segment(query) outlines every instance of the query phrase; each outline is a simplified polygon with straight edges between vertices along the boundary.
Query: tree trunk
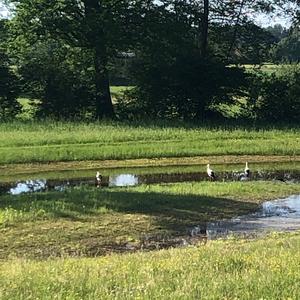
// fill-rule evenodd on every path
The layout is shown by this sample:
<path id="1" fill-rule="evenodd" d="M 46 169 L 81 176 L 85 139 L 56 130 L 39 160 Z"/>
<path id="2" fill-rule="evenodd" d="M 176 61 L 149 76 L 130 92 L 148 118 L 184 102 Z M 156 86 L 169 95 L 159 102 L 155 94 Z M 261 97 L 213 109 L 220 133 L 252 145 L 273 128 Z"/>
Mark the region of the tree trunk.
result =
<path id="1" fill-rule="evenodd" d="M 113 108 L 110 91 L 109 79 L 107 67 L 107 59 L 105 51 L 103 49 L 101 50 L 97 47 L 95 50 L 94 64 L 95 70 L 95 75 L 96 97 L 96 118 L 110 118 L 114 117 L 114 113 Z"/>
<path id="2" fill-rule="evenodd" d="M 114 114 L 109 85 L 109 79 L 107 67 L 108 61 L 107 48 L 104 29 L 103 30 L 101 19 L 102 8 L 98 0 L 84 0 L 85 10 L 85 16 L 87 28 L 87 36 L 89 47 L 93 50 L 94 54 L 95 81 L 96 93 L 96 118 L 110 118 L 114 117 Z"/>
<path id="3" fill-rule="evenodd" d="M 204 8 L 203 17 L 201 21 L 201 33 L 200 48 L 200 52 L 202 57 L 206 57 L 207 55 L 208 36 L 208 30 L 209 12 L 209 0 L 204 0 L 203 5 L 204 3 Z"/>

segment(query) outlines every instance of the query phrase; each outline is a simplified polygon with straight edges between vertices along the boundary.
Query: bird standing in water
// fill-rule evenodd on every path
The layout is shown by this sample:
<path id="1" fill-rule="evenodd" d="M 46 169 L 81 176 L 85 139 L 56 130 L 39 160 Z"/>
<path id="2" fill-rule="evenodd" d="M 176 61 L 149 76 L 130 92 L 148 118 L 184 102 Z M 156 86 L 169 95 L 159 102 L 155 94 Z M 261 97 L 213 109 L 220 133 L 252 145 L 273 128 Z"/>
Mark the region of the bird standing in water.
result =
<path id="1" fill-rule="evenodd" d="M 248 166 L 248 162 L 246 162 L 246 165 L 244 170 L 244 174 L 248 179 L 250 176 L 250 170 Z"/>
<path id="2" fill-rule="evenodd" d="M 207 172 L 208 176 L 212 181 L 216 179 L 216 177 L 214 171 L 210 168 L 210 164 L 207 164 Z"/>
<path id="3" fill-rule="evenodd" d="M 96 187 L 100 187 L 102 182 L 102 176 L 98 171 L 96 172 L 95 183 Z"/>

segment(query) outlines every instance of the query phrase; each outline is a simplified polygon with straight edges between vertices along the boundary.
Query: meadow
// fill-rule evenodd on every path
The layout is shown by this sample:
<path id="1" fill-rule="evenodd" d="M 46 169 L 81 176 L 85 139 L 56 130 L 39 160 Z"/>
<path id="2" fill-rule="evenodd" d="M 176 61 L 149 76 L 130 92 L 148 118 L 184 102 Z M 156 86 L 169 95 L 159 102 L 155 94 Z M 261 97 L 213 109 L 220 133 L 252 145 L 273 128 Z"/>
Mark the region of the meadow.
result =
<path id="1" fill-rule="evenodd" d="M 194 245 L 184 248 L 152 251 L 161 241 L 169 241 L 165 248 L 171 247 L 173 241 L 187 237 L 194 226 L 203 225 L 207 222 L 234 217 L 255 211 L 263 201 L 300 193 L 300 185 L 274 181 L 224 182 L 205 182 L 141 185 L 136 187 L 114 188 L 96 188 L 80 186 L 60 191 L 51 191 L 16 195 L 0 194 L 0 299 L 231 299 L 297 299 L 300 293 L 299 285 L 300 233 L 273 235 L 263 240 L 195 241 Z M 215 172 L 243 170 L 245 161 L 250 161 L 251 170 L 299 170 L 300 156 L 300 128 L 283 128 L 221 125 L 197 125 L 169 122 L 121 123 L 116 121 L 87 123 L 44 121 L 33 121 L 31 107 L 27 99 L 21 99 L 25 108 L 24 120 L 0 124 L 0 182 L 14 181 L 29 178 L 69 178 L 81 176 L 94 176 L 96 168 L 105 176 L 117 173 L 127 173 L 140 174 L 156 173 L 205 172 L 205 163 L 212 163 Z M 122 91 L 120 87 L 112 91 L 115 97 Z"/>
<path id="2" fill-rule="evenodd" d="M 218 156 L 225 155 L 274 155 L 293 156 L 300 155 L 300 133 L 299 128 L 289 129 L 258 129 L 207 127 L 199 127 L 191 125 L 160 124 L 156 125 L 128 124 L 115 122 L 107 123 L 91 123 L 53 122 L 17 122 L 0 124 L 0 164 L 44 162 L 98 160 L 117 160 L 147 158 L 188 157 L 214 155 Z"/>
<path id="3" fill-rule="evenodd" d="M 284 235 L 273 235 L 266 239 L 254 241 L 234 240 L 209 242 L 205 245 L 189 248 L 164 250 L 147 253 L 139 253 L 123 255 L 114 255 L 98 258 L 66 258 L 53 260 L 37 261 L 18 259 L 12 259 L 0 264 L 0 298 L 4 300 L 21 299 L 250 299 L 298 299 L 300 292 L 299 282 L 300 278 L 299 264 L 300 258 L 300 233 Z"/>
<path id="4" fill-rule="evenodd" d="M 188 231 L 194 226 L 204 224 L 206 222 L 245 214 L 255 211 L 260 203 L 267 200 L 294 194 L 300 193 L 300 185 L 277 182 L 251 182 L 198 182 L 152 185 L 143 185 L 135 187 L 119 188 L 101 188 L 79 187 L 68 189 L 62 192 L 46 192 L 16 195 L 0 195 L 0 259 L 19 258 L 43 259 L 51 257 L 72 256 L 92 256 L 127 251 L 127 247 L 139 248 L 144 239 L 150 238 L 161 240 L 165 238 L 172 239 L 188 235 Z"/>

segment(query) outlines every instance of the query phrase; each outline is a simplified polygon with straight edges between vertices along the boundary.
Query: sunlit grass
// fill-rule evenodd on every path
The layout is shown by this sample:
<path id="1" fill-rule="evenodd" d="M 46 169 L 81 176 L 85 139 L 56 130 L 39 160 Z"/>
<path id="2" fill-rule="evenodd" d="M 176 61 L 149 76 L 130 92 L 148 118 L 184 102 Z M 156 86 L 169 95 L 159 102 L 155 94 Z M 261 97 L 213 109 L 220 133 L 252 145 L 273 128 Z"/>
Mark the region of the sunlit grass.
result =
<path id="1" fill-rule="evenodd" d="M 0 195 L 0 258 L 5 259 L 10 256 L 40 258 L 52 256 L 71 255 L 88 256 L 99 255 L 114 251 L 130 242 L 140 244 L 143 236 L 165 236 L 172 237 L 185 236 L 188 230 L 194 226 L 210 221 L 246 214 L 257 209 L 259 203 L 266 200 L 285 196 L 300 193 L 300 185 L 270 182 L 190 182 L 192 183 L 169 184 L 120 188 L 106 188 L 102 189 L 83 187 L 67 190 L 63 192 L 50 192 L 19 195 Z"/>
<path id="2" fill-rule="evenodd" d="M 237 241 L 233 240 L 212 242 L 192 248 L 164 250 L 156 252 L 131 254 L 127 255 L 113 255 L 101 258 L 93 258 L 48 260 L 39 262 L 14 259 L 0 264 L 0 299 L 147 299 L 298 299 L 300 294 L 300 271 L 299 267 L 300 255 L 300 233 L 284 235 L 275 235 L 263 240 L 253 241 Z"/>
<path id="3" fill-rule="evenodd" d="M 299 129 L 272 129 L 268 130 L 224 129 L 217 128 L 213 129 L 200 128 L 192 126 L 183 127 L 144 125 L 133 125 L 116 123 L 95 123 L 87 124 L 81 123 L 53 122 L 37 123 L 39 122 L 27 123 L 14 122 L 12 123 L 0 124 L 0 164 L 13 163 L 86 160 L 124 159 L 143 158 L 178 157 L 204 155 L 239 155 L 244 154 L 257 155 L 300 155 L 300 146 Z"/>

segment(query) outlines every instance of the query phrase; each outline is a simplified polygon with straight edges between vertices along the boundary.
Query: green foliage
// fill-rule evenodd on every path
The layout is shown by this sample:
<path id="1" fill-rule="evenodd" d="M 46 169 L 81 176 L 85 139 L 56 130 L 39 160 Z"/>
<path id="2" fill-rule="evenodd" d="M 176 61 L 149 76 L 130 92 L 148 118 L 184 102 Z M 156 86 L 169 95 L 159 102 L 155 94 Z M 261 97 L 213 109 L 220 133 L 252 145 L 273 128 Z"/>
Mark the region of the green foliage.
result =
<path id="1" fill-rule="evenodd" d="M 92 67 L 89 63 L 89 51 L 84 51 L 78 48 L 71 48 L 66 45 L 62 41 L 49 39 L 42 42 L 37 42 L 26 49 L 23 47 L 22 57 L 19 61 L 19 72 L 21 75 L 24 83 L 23 92 L 32 98 L 41 100 L 35 103 L 37 107 L 35 116 L 39 118 L 49 117 L 59 119 L 79 119 L 93 117 L 95 108 L 95 87 L 93 83 L 95 75 Z"/>
<path id="2" fill-rule="evenodd" d="M 293 123 L 297 124 L 299 120 L 300 108 L 300 69 L 299 65 L 285 67 L 279 72 L 269 74 L 265 73 L 258 73 L 255 75 L 250 88 L 250 98 L 248 104 L 250 108 L 254 113 L 256 119 L 271 122 L 280 122 Z"/>
<path id="3" fill-rule="evenodd" d="M 243 24 L 234 26 L 226 25 L 220 26 L 216 25 L 211 27 L 211 46 L 216 56 L 225 61 L 236 64 L 260 64 L 269 60 L 270 56 L 269 52 L 272 45 L 275 43 L 276 39 L 266 30 L 250 22 Z"/>
<path id="4" fill-rule="evenodd" d="M 131 90 L 126 92 L 122 100 L 118 102 L 117 112 L 121 118 L 137 119 L 141 119 L 149 117 L 154 118 L 193 120 L 205 120 L 221 118 L 221 116 L 212 111 L 212 106 L 221 103 L 229 103 L 233 101 L 233 98 L 242 94 L 241 88 L 245 83 L 245 75 L 242 69 L 231 67 L 227 67 L 222 63 L 201 59 L 198 55 L 184 54 L 174 55 L 174 57 L 162 58 L 158 63 L 158 59 L 150 54 L 148 55 L 144 52 L 142 56 L 137 61 L 135 68 L 136 87 Z M 170 51 L 167 56 L 171 56 Z M 169 44 L 173 47 L 176 45 Z"/>
<path id="5" fill-rule="evenodd" d="M 7 28 L 7 22 L 0 19 L 0 121 L 7 120 L 12 118 L 20 112 L 20 106 L 16 99 L 18 95 L 19 91 L 19 83 L 18 79 L 15 75 L 10 68 L 9 60 L 6 53 L 6 45 L 8 33 Z"/>
<path id="6" fill-rule="evenodd" d="M 275 61 L 280 62 L 300 62 L 300 31 L 298 27 L 296 27 L 291 29 L 289 35 L 281 40 L 277 45 L 273 47 L 272 51 L 272 55 Z"/>
<path id="7" fill-rule="evenodd" d="M 21 107 L 17 100 L 17 97 L 19 92 L 18 79 L 10 70 L 8 64 L 7 59 L 4 53 L 0 50 L 0 121 L 8 120 L 12 118 L 20 112 Z"/>

